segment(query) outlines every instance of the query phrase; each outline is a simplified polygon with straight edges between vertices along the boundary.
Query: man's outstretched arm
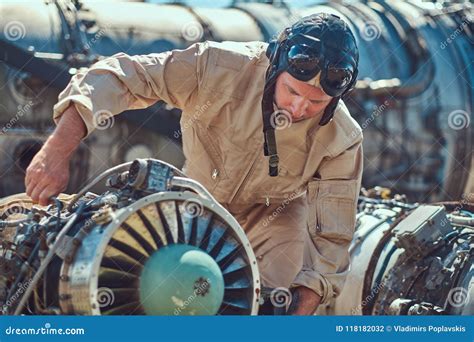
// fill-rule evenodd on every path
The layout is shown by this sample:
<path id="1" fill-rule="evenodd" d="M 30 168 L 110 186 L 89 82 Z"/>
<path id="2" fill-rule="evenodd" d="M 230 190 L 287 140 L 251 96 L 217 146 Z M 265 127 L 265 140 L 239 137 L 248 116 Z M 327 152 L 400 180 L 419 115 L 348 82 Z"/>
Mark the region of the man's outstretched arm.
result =
<path id="1" fill-rule="evenodd" d="M 207 58 L 207 51 L 205 43 L 197 43 L 185 50 L 175 50 L 155 54 L 132 56 L 120 53 L 96 63 L 89 68 L 78 72 L 59 96 L 59 101 L 54 107 L 54 121 L 58 126 L 34 158 L 27 169 L 25 180 L 26 193 L 36 202 L 46 206 L 49 199 L 65 189 L 69 179 L 69 160 L 83 138 L 87 137 L 101 120 L 95 119 L 100 115 L 116 115 L 128 109 L 145 108 L 161 100 L 181 109 L 189 105 L 198 87 L 198 79 Z"/>

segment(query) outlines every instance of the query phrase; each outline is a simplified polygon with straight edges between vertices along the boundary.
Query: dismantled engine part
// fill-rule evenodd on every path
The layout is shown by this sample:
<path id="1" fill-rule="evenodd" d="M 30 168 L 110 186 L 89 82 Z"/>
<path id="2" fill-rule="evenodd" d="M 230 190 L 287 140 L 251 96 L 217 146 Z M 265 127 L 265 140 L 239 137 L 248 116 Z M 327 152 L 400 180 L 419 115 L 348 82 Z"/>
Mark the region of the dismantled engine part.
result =
<path id="1" fill-rule="evenodd" d="M 432 315 L 436 314 L 465 315 L 474 315 L 474 212 L 471 199 L 466 198 L 455 204 L 412 205 L 405 202 L 403 196 L 389 197 L 389 190 L 363 192 L 371 197 L 362 196 L 359 201 L 359 209 L 355 235 L 350 247 L 351 259 L 351 269 L 341 294 L 326 306 L 319 309 L 319 314 L 348 315 Z"/>
<path id="2" fill-rule="evenodd" d="M 162 314 L 176 315 L 243 314 L 256 314 L 260 289 L 259 276 L 256 260 L 245 233 L 234 218 L 198 183 L 184 176 L 181 171 L 166 163 L 152 159 L 139 159 L 131 163 L 122 164 L 103 173 L 75 196 L 58 196 L 55 203 L 43 208 L 32 206 L 25 196 L 18 195 L 4 199 L 1 204 L 2 211 L 0 257 L 0 301 L 4 314 L 68 314 L 91 315 Z M 106 177 L 108 190 L 99 195 L 86 190 Z"/>

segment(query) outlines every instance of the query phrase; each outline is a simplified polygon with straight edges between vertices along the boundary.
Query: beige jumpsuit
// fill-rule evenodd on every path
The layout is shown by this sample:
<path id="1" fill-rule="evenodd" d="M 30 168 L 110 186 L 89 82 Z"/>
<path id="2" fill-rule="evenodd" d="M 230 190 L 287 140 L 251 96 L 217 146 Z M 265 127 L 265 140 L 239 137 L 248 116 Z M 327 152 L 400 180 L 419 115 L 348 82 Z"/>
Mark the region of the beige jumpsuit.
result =
<path id="1" fill-rule="evenodd" d="M 184 170 L 188 176 L 202 183 L 238 220 L 247 234 L 257 257 L 263 286 L 274 287 L 306 286 L 322 296 L 323 303 L 340 292 L 347 274 L 350 262 L 348 248 L 354 232 L 356 207 L 362 171 L 362 131 L 341 101 L 331 122 L 325 126 L 319 126 L 315 118 L 292 123 L 285 123 L 275 131 L 280 160 L 279 177 L 268 177 L 268 159 L 263 154 L 261 102 L 268 59 L 265 55 L 266 44 L 261 42 L 233 43 L 204 42 L 195 44 L 186 49 L 132 57 L 121 53 L 105 59 L 78 73 L 59 97 L 59 101 L 54 108 L 54 119 L 57 123 L 65 108 L 74 103 L 85 123 L 89 134 L 94 130 L 94 115 L 107 111 L 114 115 L 129 109 L 144 108 L 161 100 L 183 111 L 180 121 L 186 162 Z"/>

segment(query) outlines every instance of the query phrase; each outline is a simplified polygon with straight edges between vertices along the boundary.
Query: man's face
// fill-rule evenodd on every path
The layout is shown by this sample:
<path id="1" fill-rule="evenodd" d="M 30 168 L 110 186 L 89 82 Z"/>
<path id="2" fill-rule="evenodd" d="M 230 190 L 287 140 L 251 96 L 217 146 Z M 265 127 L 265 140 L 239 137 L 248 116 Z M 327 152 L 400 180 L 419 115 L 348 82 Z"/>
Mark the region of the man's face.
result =
<path id="1" fill-rule="evenodd" d="M 276 104 L 279 109 L 288 111 L 291 114 L 293 123 L 294 122 L 318 116 L 321 117 L 327 105 L 331 101 L 332 97 L 328 95 L 320 88 L 318 88 L 307 83 L 296 79 L 287 72 L 284 72 L 278 76 L 275 89 L 275 100 Z"/>

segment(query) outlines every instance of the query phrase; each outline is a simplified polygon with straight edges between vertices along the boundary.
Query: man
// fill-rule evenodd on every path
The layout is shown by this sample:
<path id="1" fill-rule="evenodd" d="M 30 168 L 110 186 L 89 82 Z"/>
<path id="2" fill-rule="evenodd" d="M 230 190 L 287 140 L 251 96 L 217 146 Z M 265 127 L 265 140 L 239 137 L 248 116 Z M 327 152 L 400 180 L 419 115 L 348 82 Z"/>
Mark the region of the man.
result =
<path id="1" fill-rule="evenodd" d="M 133 57 L 121 53 L 96 63 L 86 71 L 79 72 L 61 94 L 54 108 L 54 117 L 57 127 L 28 168 L 25 182 L 28 195 L 42 205 L 67 186 L 69 158 L 82 139 L 93 131 L 96 115 L 105 111 L 115 115 L 127 109 L 143 108 L 162 100 L 182 110 L 181 122 L 186 174 L 203 184 L 223 206 L 233 214 L 245 230 L 257 257 L 263 288 L 280 290 L 291 288 L 293 296 L 288 314 L 313 314 L 321 302 L 325 303 L 341 291 L 350 263 L 348 249 L 354 231 L 356 207 L 362 172 L 361 130 L 340 99 L 356 83 L 358 52 L 354 37 L 345 23 L 334 15 L 318 14 L 302 19 L 284 31 L 268 45 L 261 42 L 235 43 L 198 42 L 187 49 Z M 278 294 L 269 299 L 274 306 L 279 306 Z"/>

